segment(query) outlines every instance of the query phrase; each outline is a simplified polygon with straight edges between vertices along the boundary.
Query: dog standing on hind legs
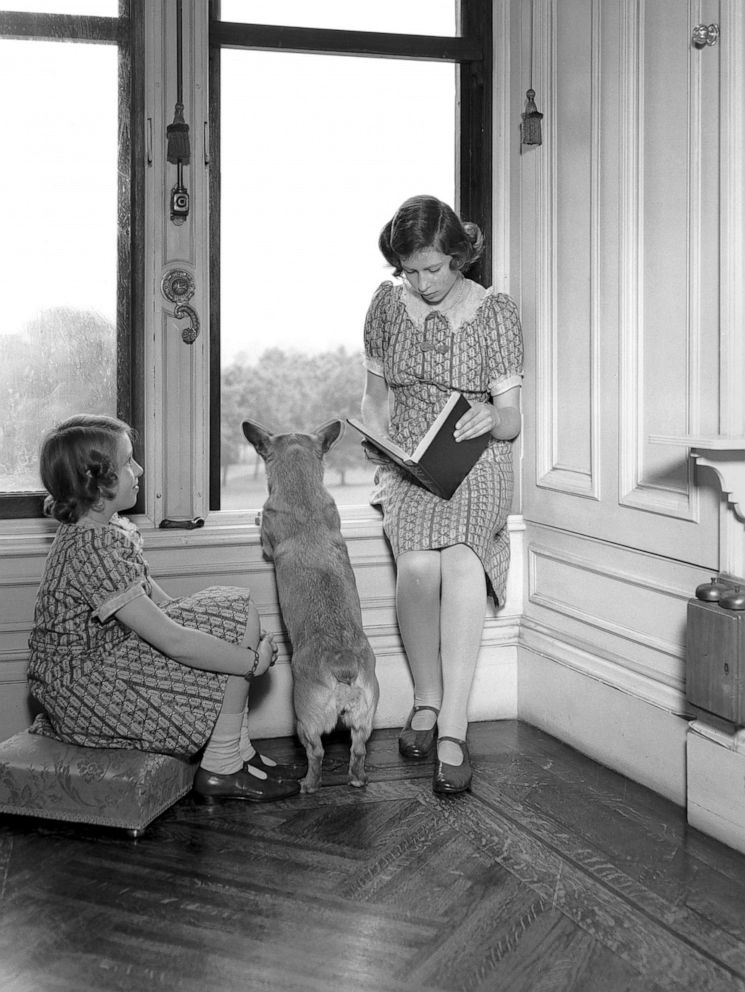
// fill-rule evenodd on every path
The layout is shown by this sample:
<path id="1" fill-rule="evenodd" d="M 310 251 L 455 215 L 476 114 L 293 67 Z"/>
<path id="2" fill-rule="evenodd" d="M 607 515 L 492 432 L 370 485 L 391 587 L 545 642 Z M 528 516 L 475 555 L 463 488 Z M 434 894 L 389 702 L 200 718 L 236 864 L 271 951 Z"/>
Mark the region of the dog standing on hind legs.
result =
<path id="1" fill-rule="evenodd" d="M 243 421 L 243 435 L 265 461 L 268 493 L 261 515 L 261 538 L 264 557 L 273 560 L 281 612 L 292 646 L 293 699 L 298 737 L 307 751 L 308 769 L 300 790 L 313 793 L 320 787 L 324 750 L 321 736 L 332 731 L 340 720 L 352 732 L 348 781 L 351 786 L 363 787 L 367 781 L 365 769 L 366 749 L 379 696 L 374 655 L 363 629 L 359 597 L 335 502 L 323 483 L 323 457 L 341 435 L 345 425 L 334 419 L 310 434 L 296 433 L 272 434 L 256 422 Z"/>

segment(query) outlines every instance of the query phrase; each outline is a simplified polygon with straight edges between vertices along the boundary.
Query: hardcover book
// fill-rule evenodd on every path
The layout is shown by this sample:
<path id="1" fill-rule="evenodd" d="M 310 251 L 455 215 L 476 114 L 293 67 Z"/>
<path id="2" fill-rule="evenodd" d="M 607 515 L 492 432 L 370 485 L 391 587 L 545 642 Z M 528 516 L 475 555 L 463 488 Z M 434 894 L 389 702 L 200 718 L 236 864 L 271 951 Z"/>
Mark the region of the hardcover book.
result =
<path id="1" fill-rule="evenodd" d="M 443 408 L 413 453 L 409 453 L 390 439 L 373 433 L 356 418 L 348 418 L 347 422 L 367 439 L 373 446 L 414 477 L 429 490 L 443 499 L 449 500 L 488 445 L 491 437 L 490 433 L 457 442 L 453 435 L 455 425 L 470 407 L 468 400 L 459 392 L 453 392 Z"/>

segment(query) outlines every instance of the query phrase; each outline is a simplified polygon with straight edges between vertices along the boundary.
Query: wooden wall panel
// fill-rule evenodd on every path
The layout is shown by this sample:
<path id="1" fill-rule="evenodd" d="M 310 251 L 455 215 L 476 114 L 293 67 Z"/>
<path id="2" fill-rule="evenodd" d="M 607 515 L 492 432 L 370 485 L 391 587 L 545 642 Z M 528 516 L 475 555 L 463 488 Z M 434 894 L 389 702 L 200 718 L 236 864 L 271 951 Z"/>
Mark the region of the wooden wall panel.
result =
<path id="1" fill-rule="evenodd" d="M 594 298 L 597 282 L 592 278 L 597 241 L 594 233 L 597 217 L 593 104 L 593 71 L 598 56 L 594 44 L 592 17 L 586 14 L 592 5 L 585 0 L 571 0 L 556 22 L 556 44 L 563 57 L 552 62 L 554 70 L 552 111 L 555 115 L 555 164 L 551 194 L 555 209 L 555 236 L 551 254 L 553 259 L 554 315 L 551 344 L 553 354 L 551 392 L 545 399 L 552 409 L 552 455 L 550 469 L 574 474 L 579 491 L 592 486 L 595 371 L 593 367 Z"/>
<path id="2" fill-rule="evenodd" d="M 185 595 L 213 585 L 230 585 L 250 589 L 266 628 L 279 636 L 280 657 L 269 678 L 257 682 L 252 692 L 251 731 L 258 738 L 292 734 L 294 725 L 291 696 L 290 647 L 284 631 L 276 593 L 273 566 L 262 558 L 256 526 L 222 526 L 210 523 L 196 532 L 144 529 L 145 553 L 155 578 L 171 596 Z M 352 521 L 344 530 L 361 600 L 364 626 L 376 656 L 381 692 L 375 727 L 402 726 L 411 706 L 412 684 L 397 627 L 395 612 L 395 568 L 379 520 Z M 36 537 L 14 542 L 0 538 L 0 550 L 5 568 L 0 578 L 0 741 L 28 726 L 31 715 L 25 676 L 35 596 L 55 527 L 49 522 L 39 523 L 43 531 Z M 506 605 L 499 611 L 489 606 L 469 714 L 472 720 L 517 717 L 517 650 L 523 590 L 524 525 L 519 517 L 510 518 L 513 563 L 508 580 Z"/>
<path id="3" fill-rule="evenodd" d="M 641 680 L 649 680 L 674 691 L 661 696 L 680 713 L 686 710 L 684 698 L 684 669 L 686 606 L 697 585 L 709 579 L 709 572 L 676 562 L 550 528 L 536 525 L 529 528 L 527 543 L 526 601 L 528 617 L 540 627 L 553 630 L 558 639 L 565 639 L 597 658 L 597 670 L 620 686 L 638 687 Z M 656 691 L 650 686 L 647 695 Z"/>
<path id="4" fill-rule="evenodd" d="M 668 3 L 628 3 L 623 28 L 622 98 L 625 106 L 622 141 L 628 151 L 622 208 L 622 249 L 621 388 L 622 404 L 620 424 L 621 472 L 619 495 L 621 505 L 697 522 L 697 550 L 717 545 L 717 493 L 697 486 L 688 451 L 649 443 L 649 434 L 679 435 L 716 426 L 718 404 L 717 347 L 719 328 L 710 306 L 704 320 L 703 298 L 710 304 L 717 298 L 718 226 L 710 221 L 718 216 L 718 144 L 710 142 L 712 119 L 717 120 L 716 101 L 718 90 L 710 74 L 719 61 L 716 50 L 697 51 L 689 42 L 698 4 Z"/>
<path id="5" fill-rule="evenodd" d="M 523 148 L 520 165 L 522 297 L 528 359 L 523 506 L 526 518 L 708 568 L 719 566 L 719 485 L 704 472 L 694 473 L 685 448 L 648 443 L 664 422 L 681 432 L 710 428 L 719 406 L 717 278 L 718 241 L 718 145 L 710 139 L 718 127 L 718 52 L 691 50 L 689 7 L 676 1 L 604 0 L 536 0 L 532 55 L 534 86 L 545 111 L 542 146 Z M 530 31 L 523 14 L 523 76 L 530 71 Z"/>
<path id="6" fill-rule="evenodd" d="M 732 161 L 743 162 L 742 71 L 735 68 L 744 43 L 743 12 L 729 0 L 534 0 L 534 27 L 522 9 L 522 80 L 532 75 L 540 109 L 544 111 L 542 146 L 523 148 L 520 160 L 520 228 L 517 237 L 527 360 L 522 506 L 526 522 L 526 609 L 520 628 L 519 715 L 681 802 L 685 796 L 685 610 L 694 589 L 729 561 L 742 561 L 742 525 L 723 513 L 719 482 L 706 470 L 694 470 L 686 448 L 649 443 L 650 434 L 716 433 L 734 406 L 742 412 L 742 389 L 737 396 L 721 350 L 733 355 L 742 381 L 742 333 L 719 323 L 742 309 L 743 291 L 733 292 L 731 257 L 741 257 L 745 237 L 732 226 L 731 215 L 742 217 L 743 187 L 732 183 Z M 693 26 L 701 22 L 721 24 L 721 44 L 698 49 L 690 43 Z"/>

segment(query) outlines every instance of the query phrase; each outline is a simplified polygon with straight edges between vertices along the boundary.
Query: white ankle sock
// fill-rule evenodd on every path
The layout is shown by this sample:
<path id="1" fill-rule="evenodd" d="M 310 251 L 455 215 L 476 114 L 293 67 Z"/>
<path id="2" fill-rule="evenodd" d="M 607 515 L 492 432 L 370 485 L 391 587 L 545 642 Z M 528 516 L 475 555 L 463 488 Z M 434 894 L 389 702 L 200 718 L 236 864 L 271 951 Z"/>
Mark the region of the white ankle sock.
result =
<path id="1" fill-rule="evenodd" d="M 239 713 L 221 713 L 218 717 L 212 734 L 208 741 L 200 764 L 205 770 L 217 774 L 233 774 L 242 768 L 243 762 L 240 748 L 241 728 L 244 712 Z"/>
<path id="2" fill-rule="evenodd" d="M 242 718 L 242 723 L 240 733 L 240 751 L 241 757 L 244 762 L 249 760 L 257 753 L 252 744 L 249 733 L 248 724 L 248 712 L 246 708 L 243 713 Z"/>

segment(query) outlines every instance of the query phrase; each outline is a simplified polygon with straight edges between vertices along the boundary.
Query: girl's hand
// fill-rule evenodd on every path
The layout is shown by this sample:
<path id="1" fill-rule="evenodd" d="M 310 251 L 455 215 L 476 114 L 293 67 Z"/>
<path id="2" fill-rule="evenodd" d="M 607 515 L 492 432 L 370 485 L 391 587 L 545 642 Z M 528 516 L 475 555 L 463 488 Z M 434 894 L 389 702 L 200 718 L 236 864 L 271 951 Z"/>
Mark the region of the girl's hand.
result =
<path id="1" fill-rule="evenodd" d="M 269 660 L 267 667 L 273 667 L 277 661 L 279 650 L 274 635 L 262 630 L 258 648 L 260 657 L 262 657 L 262 653 L 268 654 Z"/>
<path id="2" fill-rule="evenodd" d="M 272 635 L 262 631 L 256 650 L 250 647 L 247 650 L 252 659 L 251 665 L 244 674 L 244 678 L 248 680 L 263 674 L 271 667 L 275 664 L 278 654 L 278 648 Z"/>
<path id="3" fill-rule="evenodd" d="M 391 460 L 385 456 L 382 452 L 368 441 L 364 439 L 361 444 L 365 457 L 369 462 L 379 465 L 391 465 Z"/>
<path id="4" fill-rule="evenodd" d="M 471 409 L 457 422 L 454 434 L 455 440 L 460 441 L 478 437 L 484 434 L 492 432 L 499 423 L 499 413 L 491 403 L 473 402 Z"/>

